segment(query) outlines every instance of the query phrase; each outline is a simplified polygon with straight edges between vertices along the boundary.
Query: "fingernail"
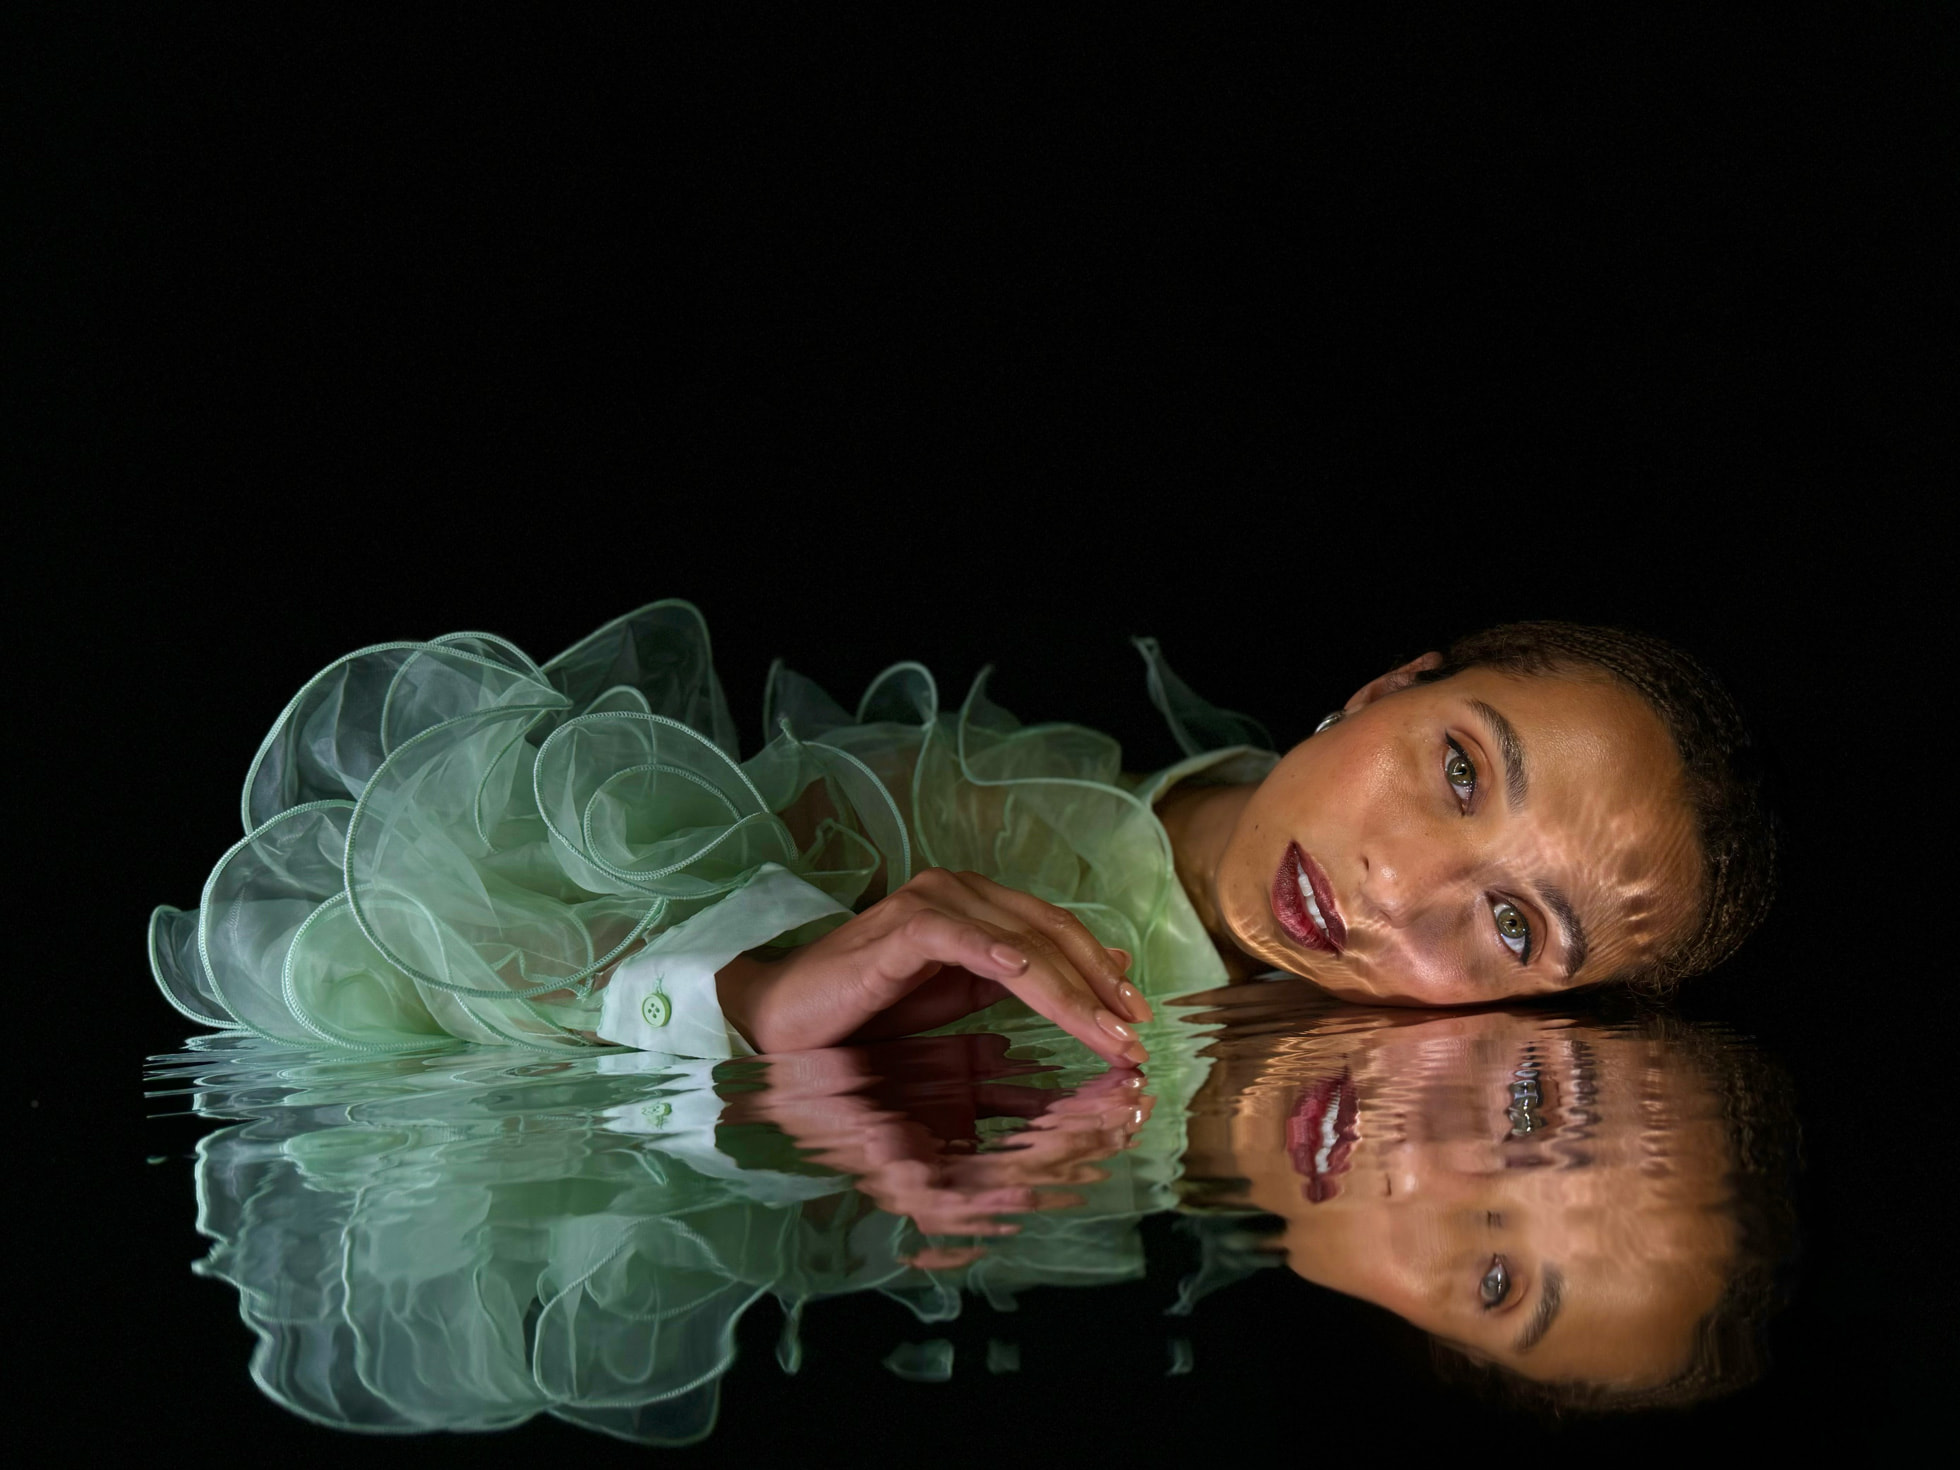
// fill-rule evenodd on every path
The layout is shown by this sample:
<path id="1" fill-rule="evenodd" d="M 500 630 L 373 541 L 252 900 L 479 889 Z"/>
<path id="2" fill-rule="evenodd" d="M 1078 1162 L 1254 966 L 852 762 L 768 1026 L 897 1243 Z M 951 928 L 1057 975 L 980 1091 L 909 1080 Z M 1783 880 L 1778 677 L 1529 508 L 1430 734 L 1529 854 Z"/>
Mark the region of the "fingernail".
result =
<path id="1" fill-rule="evenodd" d="M 1119 947 L 1109 947 L 1108 952 L 1117 960 L 1122 971 L 1127 973 L 1133 964 L 1133 957 L 1130 952 Z"/>
<path id="2" fill-rule="evenodd" d="M 1146 1048 L 1140 1043 L 1136 1043 L 1127 1048 L 1123 1055 L 1134 1065 L 1140 1065 L 1148 1061 L 1149 1054 Z"/>
<path id="3" fill-rule="evenodd" d="M 1126 980 L 1117 986 L 1117 994 L 1132 1021 L 1145 1021 L 1151 1019 L 1151 1013 L 1139 990 Z"/>
<path id="4" fill-rule="evenodd" d="M 1127 1025 L 1108 1012 L 1098 1010 L 1096 1014 L 1097 1024 L 1107 1033 L 1118 1040 L 1130 1043 L 1135 1042 L 1135 1032 Z"/>
<path id="5" fill-rule="evenodd" d="M 1025 970 L 1029 963 L 1028 958 L 1017 950 L 1005 944 L 995 944 L 989 951 L 990 957 L 998 964 L 1018 971 Z"/>

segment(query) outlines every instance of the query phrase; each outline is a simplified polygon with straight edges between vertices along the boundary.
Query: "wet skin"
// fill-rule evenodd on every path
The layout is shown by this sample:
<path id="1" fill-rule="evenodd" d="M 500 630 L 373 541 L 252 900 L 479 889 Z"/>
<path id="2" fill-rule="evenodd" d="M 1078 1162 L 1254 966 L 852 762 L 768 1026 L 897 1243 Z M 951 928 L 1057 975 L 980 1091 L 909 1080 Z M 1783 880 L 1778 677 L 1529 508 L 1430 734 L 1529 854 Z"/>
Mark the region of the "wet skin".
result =
<path id="1" fill-rule="evenodd" d="M 1309 1039 L 1305 1049 L 1225 1065 L 1207 1087 L 1239 1090 L 1231 1115 L 1194 1124 L 1186 1174 L 1245 1179 L 1245 1201 L 1287 1222 L 1280 1246 L 1291 1269 L 1317 1284 L 1374 1302 L 1473 1355 L 1532 1378 L 1643 1387 L 1666 1381 L 1687 1365 L 1698 1321 L 1716 1304 L 1735 1259 L 1736 1235 L 1726 1177 L 1728 1146 L 1718 1107 L 1701 1074 L 1648 1041 L 1545 1017 L 1483 1012 L 1381 1021 L 1378 1030 Z M 1305 1086 L 1345 1071 L 1359 1099 L 1353 1143 L 1331 1191 L 1307 1186 L 1287 1130 Z M 1528 1062 L 1540 1083 L 1534 1128 L 1517 1134 L 1511 1083 Z"/>
<path id="2" fill-rule="evenodd" d="M 1413 683 L 1415 673 L 1440 661 L 1431 653 L 1358 690 L 1340 722 L 1294 747 L 1260 785 L 1177 792 L 1161 807 L 1182 882 L 1205 923 L 1241 972 L 1279 967 L 1348 999 L 1407 1005 L 1463 1005 L 1554 992 L 1627 973 L 1659 955 L 1694 923 L 1702 869 L 1678 757 L 1663 725 L 1636 693 L 1609 679 L 1580 673 L 1517 676 L 1476 668 L 1436 683 Z M 1339 952 L 1316 948 L 1291 935 L 1275 912 L 1273 890 L 1291 843 L 1321 867 L 1338 916 Z"/>

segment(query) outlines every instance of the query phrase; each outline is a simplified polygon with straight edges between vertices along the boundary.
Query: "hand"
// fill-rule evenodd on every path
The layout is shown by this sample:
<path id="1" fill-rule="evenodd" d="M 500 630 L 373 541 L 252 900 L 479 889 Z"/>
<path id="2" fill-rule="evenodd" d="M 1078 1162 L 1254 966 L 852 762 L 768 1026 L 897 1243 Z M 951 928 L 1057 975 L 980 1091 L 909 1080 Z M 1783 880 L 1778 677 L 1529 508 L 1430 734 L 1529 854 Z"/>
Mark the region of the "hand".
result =
<path id="1" fill-rule="evenodd" d="M 761 1089 L 730 1098 L 726 1122 L 768 1122 L 796 1141 L 807 1157 L 855 1176 L 856 1188 L 889 1213 L 909 1217 L 929 1236 L 999 1237 L 1015 1234 L 1020 1227 L 998 1217 L 1081 1205 L 1083 1196 L 1051 1186 L 1092 1182 L 1105 1176 L 1094 1164 L 1130 1144 L 1153 1107 L 1140 1074 L 1127 1068 L 1103 1074 L 1068 1092 L 1002 1082 L 1027 1066 L 1006 1061 L 1006 1039 L 989 1035 L 920 1038 L 865 1048 L 840 1048 L 770 1055 Z M 932 1244 L 912 1262 L 929 1268 L 962 1265 L 982 1254 L 985 1247 Z M 977 1153 L 979 1117 L 1026 1118 L 1027 1127 Z"/>
<path id="2" fill-rule="evenodd" d="M 1150 1007 L 1125 977 L 1130 956 L 1104 947 L 1082 923 L 1065 910 L 971 872 L 928 869 L 830 934 L 774 963 L 740 957 L 716 976 L 724 1014 L 759 1053 L 816 1049 L 850 1039 L 871 1040 L 924 1032 L 1014 994 L 1116 1066 L 1132 1066 L 1148 1058 L 1129 1023 L 1150 1019 Z"/>

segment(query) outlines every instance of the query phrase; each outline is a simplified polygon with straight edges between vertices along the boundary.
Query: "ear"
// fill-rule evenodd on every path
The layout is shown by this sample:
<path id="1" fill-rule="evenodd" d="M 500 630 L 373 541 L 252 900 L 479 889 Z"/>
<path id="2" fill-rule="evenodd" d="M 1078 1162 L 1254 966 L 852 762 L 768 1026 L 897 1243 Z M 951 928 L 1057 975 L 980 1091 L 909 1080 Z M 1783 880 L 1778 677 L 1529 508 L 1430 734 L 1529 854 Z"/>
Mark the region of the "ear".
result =
<path id="1" fill-rule="evenodd" d="M 1344 707 L 1344 713 L 1352 714 L 1381 698 L 1405 688 L 1414 682 L 1418 674 L 1440 667 L 1444 661 L 1440 652 L 1432 650 L 1405 664 L 1382 675 L 1366 684 L 1353 695 Z"/>

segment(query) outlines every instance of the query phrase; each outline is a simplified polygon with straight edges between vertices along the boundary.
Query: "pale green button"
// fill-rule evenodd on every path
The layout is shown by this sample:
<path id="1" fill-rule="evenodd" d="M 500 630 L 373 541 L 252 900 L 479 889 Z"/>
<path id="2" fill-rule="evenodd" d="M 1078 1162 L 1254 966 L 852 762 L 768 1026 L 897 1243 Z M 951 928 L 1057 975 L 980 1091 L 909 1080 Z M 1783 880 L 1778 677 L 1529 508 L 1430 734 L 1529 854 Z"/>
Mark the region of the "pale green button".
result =
<path id="1" fill-rule="evenodd" d="M 671 1015 L 671 1003 L 665 995 L 657 992 L 648 995 L 642 1002 L 641 1010 L 643 1018 L 649 1026 L 658 1027 L 666 1025 Z"/>
<path id="2" fill-rule="evenodd" d="M 658 1125 L 665 1122 L 671 1111 L 671 1106 L 663 1101 L 645 1106 L 642 1111 L 645 1118 L 651 1124 Z"/>

